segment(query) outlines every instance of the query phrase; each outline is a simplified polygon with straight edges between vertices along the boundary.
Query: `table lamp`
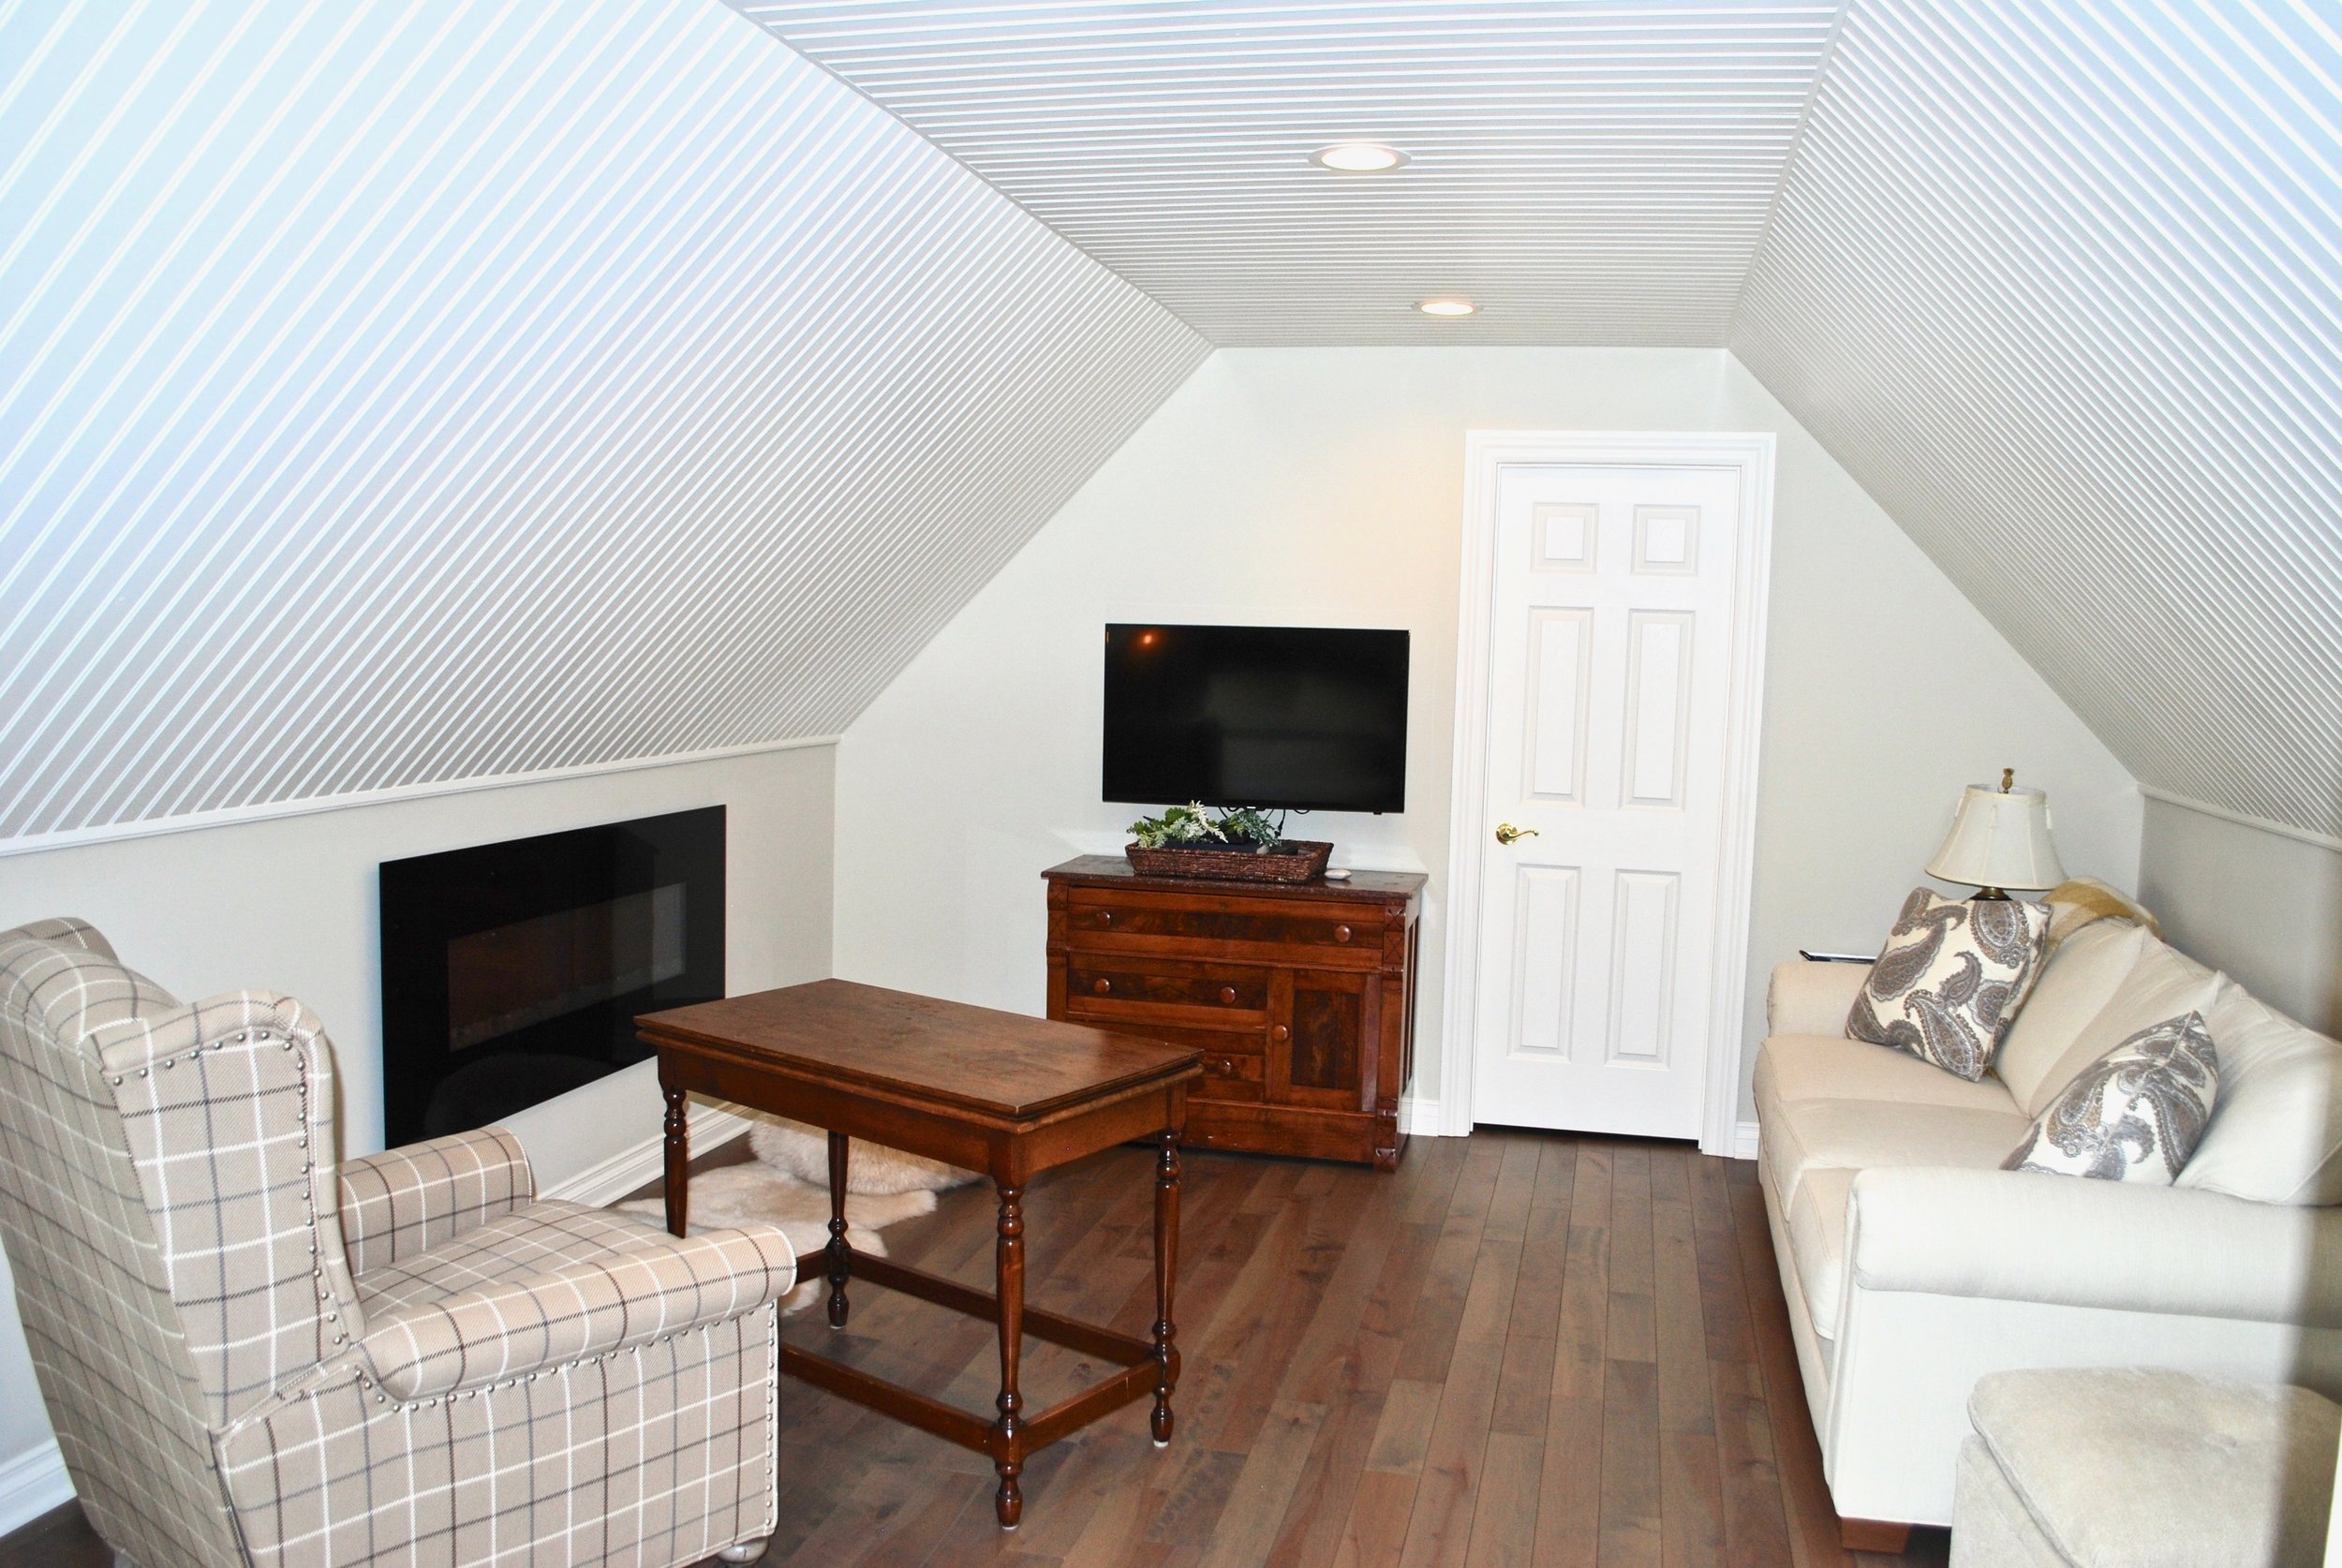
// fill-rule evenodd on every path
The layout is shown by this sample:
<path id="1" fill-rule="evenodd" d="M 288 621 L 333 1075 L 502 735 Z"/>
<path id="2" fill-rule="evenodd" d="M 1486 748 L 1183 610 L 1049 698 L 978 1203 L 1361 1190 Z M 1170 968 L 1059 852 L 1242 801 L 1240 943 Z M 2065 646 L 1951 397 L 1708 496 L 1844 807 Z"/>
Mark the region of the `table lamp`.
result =
<path id="1" fill-rule="evenodd" d="M 1939 880 L 1979 887 L 1975 899 L 2008 899 L 2008 889 L 2044 890 L 2067 880 L 2051 837 L 2051 821 L 2046 794 L 2042 791 L 2013 786 L 2013 769 L 2004 768 L 1999 787 L 1971 786 L 1963 791 L 1949 835 L 1925 869 Z"/>

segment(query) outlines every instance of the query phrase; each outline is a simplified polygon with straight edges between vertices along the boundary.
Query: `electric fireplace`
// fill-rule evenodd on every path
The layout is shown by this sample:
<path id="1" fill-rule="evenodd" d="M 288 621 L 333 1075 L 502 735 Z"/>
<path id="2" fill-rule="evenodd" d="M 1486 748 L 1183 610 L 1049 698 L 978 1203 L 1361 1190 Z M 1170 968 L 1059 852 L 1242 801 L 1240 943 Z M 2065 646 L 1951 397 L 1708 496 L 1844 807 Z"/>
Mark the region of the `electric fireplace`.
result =
<path id="1" fill-rule="evenodd" d="M 636 1014 L 723 997 L 725 812 L 718 806 L 383 863 L 380 867 L 385 1137 L 391 1146 L 484 1126 L 650 1056 L 633 1032 Z"/>

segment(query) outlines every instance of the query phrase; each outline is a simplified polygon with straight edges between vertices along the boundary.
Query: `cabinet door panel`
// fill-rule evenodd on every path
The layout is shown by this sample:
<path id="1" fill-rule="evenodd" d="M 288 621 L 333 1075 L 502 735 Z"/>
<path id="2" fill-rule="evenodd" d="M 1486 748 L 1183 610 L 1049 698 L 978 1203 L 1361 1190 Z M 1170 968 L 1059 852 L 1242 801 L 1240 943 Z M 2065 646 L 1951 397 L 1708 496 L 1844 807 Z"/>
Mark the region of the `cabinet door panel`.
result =
<path id="1" fill-rule="evenodd" d="M 1371 975 L 1335 970 L 1295 970 L 1277 978 L 1267 1060 L 1269 1100 L 1274 1102 L 1338 1110 L 1371 1110 L 1372 1098 L 1370 1046 L 1379 1030 L 1377 989 Z"/>

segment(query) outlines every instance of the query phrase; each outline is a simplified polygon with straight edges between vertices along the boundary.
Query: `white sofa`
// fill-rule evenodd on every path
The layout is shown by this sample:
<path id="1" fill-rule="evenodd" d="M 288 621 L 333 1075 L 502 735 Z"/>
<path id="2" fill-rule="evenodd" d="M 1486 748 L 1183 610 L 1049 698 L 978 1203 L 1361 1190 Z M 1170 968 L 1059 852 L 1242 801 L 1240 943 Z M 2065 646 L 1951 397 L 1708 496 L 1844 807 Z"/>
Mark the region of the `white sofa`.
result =
<path id="1" fill-rule="evenodd" d="M 1796 962 L 1775 969 L 1756 1074 L 1762 1187 L 1803 1378 L 1836 1508 L 1843 1520 L 1949 1524 L 1969 1395 L 1979 1376 L 2004 1368 L 2150 1365 L 2342 1395 L 2342 1047 L 2272 1012 L 2237 986 L 2124 921 L 2098 921 L 2054 949 L 1989 1075 L 1973 1085 L 1901 1052 L 1843 1037 L 1864 966 Z M 1998 1169 L 2042 1104 L 2127 1033 L 2191 1008 L 2203 1011 L 2223 1072 L 2213 1120 L 2175 1187 L 2155 1187 Z"/>

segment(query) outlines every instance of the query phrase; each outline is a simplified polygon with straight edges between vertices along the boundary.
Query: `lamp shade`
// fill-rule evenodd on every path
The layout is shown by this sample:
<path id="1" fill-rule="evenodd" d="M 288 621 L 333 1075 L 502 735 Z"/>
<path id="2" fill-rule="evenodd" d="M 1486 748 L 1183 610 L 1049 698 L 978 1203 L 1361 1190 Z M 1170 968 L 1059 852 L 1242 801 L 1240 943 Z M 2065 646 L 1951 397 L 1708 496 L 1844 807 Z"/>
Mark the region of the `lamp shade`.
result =
<path id="1" fill-rule="evenodd" d="M 2042 791 L 2025 788 L 1998 789 L 1975 785 L 1964 790 L 1949 834 L 1926 868 L 1928 874 L 1944 880 L 1986 888 L 2047 889 L 2064 881 L 2066 875 L 2052 840 L 2047 797 Z"/>

